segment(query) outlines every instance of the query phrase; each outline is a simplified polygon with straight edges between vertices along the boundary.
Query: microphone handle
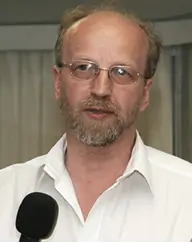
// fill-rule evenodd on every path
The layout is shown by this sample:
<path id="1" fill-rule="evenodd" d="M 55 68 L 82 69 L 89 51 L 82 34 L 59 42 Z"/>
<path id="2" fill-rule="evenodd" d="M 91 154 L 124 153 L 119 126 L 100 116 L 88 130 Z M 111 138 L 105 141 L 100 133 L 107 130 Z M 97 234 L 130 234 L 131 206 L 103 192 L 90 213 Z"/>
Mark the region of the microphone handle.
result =
<path id="1" fill-rule="evenodd" d="M 19 242 L 39 242 L 40 240 L 35 238 L 31 238 L 21 234 Z"/>

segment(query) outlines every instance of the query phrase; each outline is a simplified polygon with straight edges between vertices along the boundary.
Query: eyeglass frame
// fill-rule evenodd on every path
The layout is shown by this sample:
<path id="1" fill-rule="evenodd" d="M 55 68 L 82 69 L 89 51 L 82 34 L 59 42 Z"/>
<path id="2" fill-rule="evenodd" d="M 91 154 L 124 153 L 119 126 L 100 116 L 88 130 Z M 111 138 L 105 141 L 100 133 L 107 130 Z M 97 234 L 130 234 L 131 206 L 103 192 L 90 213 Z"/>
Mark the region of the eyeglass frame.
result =
<path id="1" fill-rule="evenodd" d="M 70 74 L 75 78 L 79 80 L 83 80 L 82 79 L 75 76 L 71 67 L 72 67 L 75 62 L 84 62 L 86 63 L 95 65 L 97 67 L 98 71 L 92 79 L 86 80 L 88 83 L 88 81 L 92 81 L 99 75 L 101 70 L 109 72 L 108 73 L 108 77 L 112 80 L 118 85 L 122 86 L 127 85 L 132 85 L 138 82 L 139 77 L 144 78 L 144 80 L 145 80 L 149 79 L 139 72 L 138 72 L 132 68 L 128 65 L 112 65 L 108 68 L 103 68 L 99 66 L 99 64 L 90 60 L 74 60 L 74 61 L 70 63 L 66 63 L 60 62 L 56 65 L 58 68 L 68 67 L 70 70 Z M 127 67 L 134 71 L 136 76 L 138 77 L 134 82 L 125 84 L 119 84 L 116 82 L 115 81 L 110 72 L 114 67 L 121 67 L 119 68 Z"/>

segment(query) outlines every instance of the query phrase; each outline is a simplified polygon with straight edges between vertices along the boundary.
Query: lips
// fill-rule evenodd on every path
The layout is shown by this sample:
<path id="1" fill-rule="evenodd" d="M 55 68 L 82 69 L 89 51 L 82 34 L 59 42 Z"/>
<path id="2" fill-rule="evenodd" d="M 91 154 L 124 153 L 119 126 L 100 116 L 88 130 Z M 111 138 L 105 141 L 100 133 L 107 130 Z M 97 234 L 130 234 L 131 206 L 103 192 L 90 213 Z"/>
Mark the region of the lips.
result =
<path id="1" fill-rule="evenodd" d="M 90 107 L 92 108 L 88 108 L 84 110 L 90 112 L 97 114 L 101 114 L 106 113 L 111 114 L 115 112 L 112 111 L 107 109 L 96 107 Z"/>

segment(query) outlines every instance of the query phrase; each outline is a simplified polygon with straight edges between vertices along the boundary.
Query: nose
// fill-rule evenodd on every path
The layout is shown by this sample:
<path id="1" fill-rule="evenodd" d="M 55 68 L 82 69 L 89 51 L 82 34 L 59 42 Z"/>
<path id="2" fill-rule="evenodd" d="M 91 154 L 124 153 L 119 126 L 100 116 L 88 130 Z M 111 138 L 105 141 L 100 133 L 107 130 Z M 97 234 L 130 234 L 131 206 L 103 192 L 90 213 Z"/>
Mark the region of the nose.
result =
<path id="1" fill-rule="evenodd" d="M 98 74 L 97 76 L 92 83 L 91 92 L 93 94 L 97 96 L 103 97 L 110 96 L 112 92 L 113 84 L 112 80 L 110 79 L 108 74 L 108 70 L 102 69 Z"/>

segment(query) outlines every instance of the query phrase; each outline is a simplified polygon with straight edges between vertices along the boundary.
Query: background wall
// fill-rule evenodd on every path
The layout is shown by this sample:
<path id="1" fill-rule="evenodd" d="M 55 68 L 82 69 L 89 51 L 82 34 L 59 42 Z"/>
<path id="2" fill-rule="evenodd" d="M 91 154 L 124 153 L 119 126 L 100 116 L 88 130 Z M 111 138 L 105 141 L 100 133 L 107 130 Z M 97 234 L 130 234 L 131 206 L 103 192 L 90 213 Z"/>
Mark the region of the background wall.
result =
<path id="1" fill-rule="evenodd" d="M 74 7 L 81 4 L 96 4 L 108 1 L 96 0 L 69 0 L 71 1 L 63 0 L 42 0 L 38 1 L 24 0 L 19 0 L 15 1 L 9 0 L 0 0 L 0 24 L 4 25 L 11 24 L 17 25 L 24 24 L 58 24 L 60 18 L 63 11 L 69 8 Z M 145 1 L 137 0 L 132 1 L 130 0 L 119 0 L 115 1 L 112 1 L 118 3 L 119 6 L 127 9 L 137 13 L 143 17 L 155 21 L 159 20 L 182 19 L 191 17 L 192 9 L 192 0 L 143 0 Z"/>

